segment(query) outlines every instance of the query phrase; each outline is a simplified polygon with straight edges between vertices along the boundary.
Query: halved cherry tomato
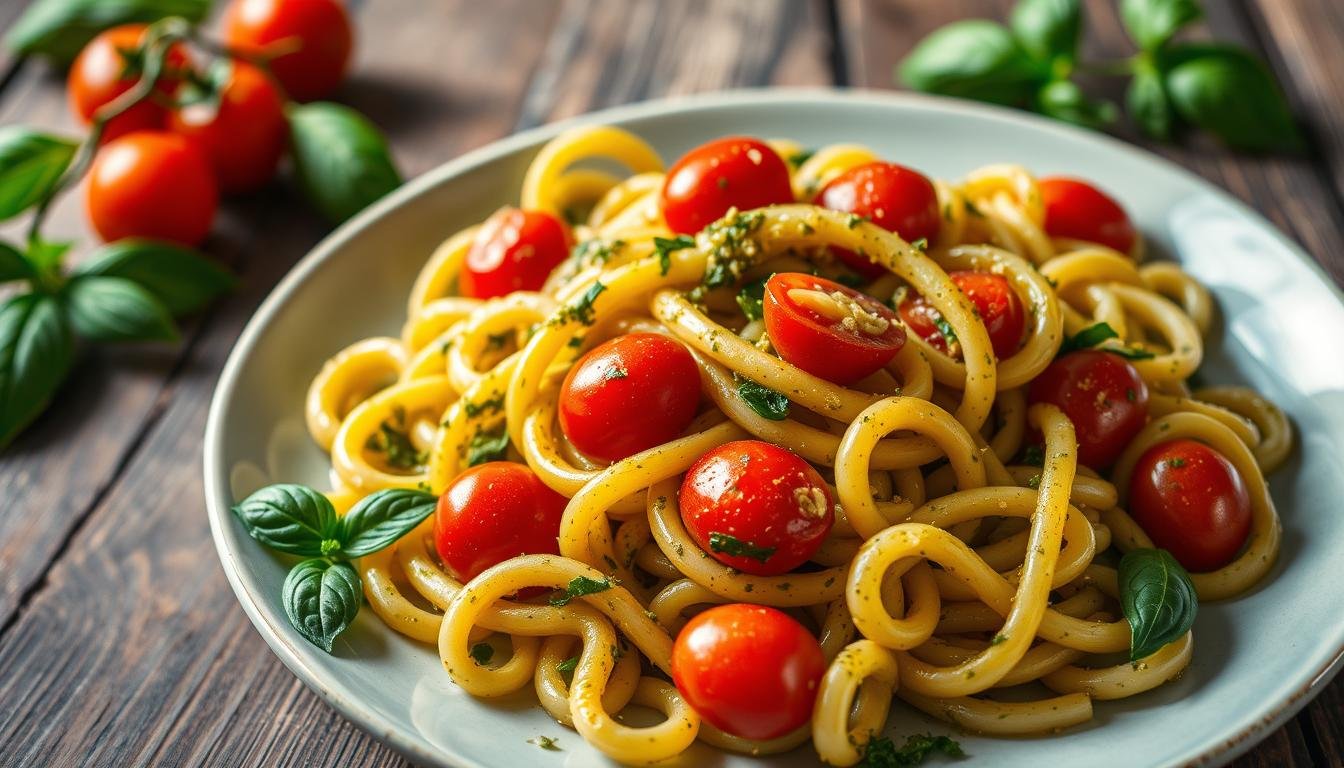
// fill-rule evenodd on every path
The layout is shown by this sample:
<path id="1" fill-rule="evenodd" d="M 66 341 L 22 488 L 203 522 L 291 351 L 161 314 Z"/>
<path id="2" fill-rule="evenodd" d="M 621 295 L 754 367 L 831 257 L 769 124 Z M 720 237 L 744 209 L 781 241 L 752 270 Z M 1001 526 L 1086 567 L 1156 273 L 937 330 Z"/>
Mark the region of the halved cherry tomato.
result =
<path id="1" fill-rule="evenodd" d="M 1134 469 L 1130 483 L 1130 513 L 1158 547 L 1168 550 L 1182 566 L 1193 572 L 1215 571 L 1233 561 L 1248 539 L 1251 523 L 1249 494 L 1243 480 L 1233 465 L 1220 453 L 1205 444 L 1187 439 L 1177 439 L 1153 446 L 1141 456 Z"/>
<path id="2" fill-rule="evenodd" d="M 164 239 L 192 246 L 199 244 L 209 232 L 217 206 L 218 196 L 212 170 L 202 152 L 184 137 L 167 132 L 141 131 L 123 136 L 100 148 L 91 167 L 86 184 L 86 206 L 91 224 L 102 238 L 109 242 L 129 237 Z"/>
<path id="3" fill-rule="evenodd" d="M 894 163 L 872 162 L 848 170 L 830 181 L 814 198 L 814 204 L 833 210 L 851 213 L 870 219 L 873 223 L 911 242 L 921 239 L 932 240 L 937 236 L 941 223 L 936 191 L 929 179 L 915 170 Z M 885 273 L 887 269 L 849 250 L 834 248 L 837 257 L 865 277 L 874 278 Z"/>
<path id="4" fill-rule="evenodd" d="M 816 639 L 798 622 L 775 608 L 740 603 L 716 606 L 692 618 L 675 639 L 671 661 L 672 678 L 683 697 L 705 720 L 727 733 L 752 740 L 765 740 L 780 737 L 808 723 L 827 663 Z"/>
<path id="5" fill-rule="evenodd" d="M 1021 300 L 1007 279 L 999 275 L 972 271 L 953 271 L 948 276 L 972 301 L 989 334 L 995 356 L 1000 359 L 1011 357 L 1020 345 L 1025 326 L 1025 314 Z M 922 296 L 912 292 L 900 305 L 899 312 L 907 327 L 937 349 L 947 353 L 947 341 L 940 327 L 942 315 Z"/>
<path id="6" fill-rule="evenodd" d="M 1074 425 L 1079 448 L 1079 462 L 1094 469 L 1102 469 L 1111 465 L 1131 439 L 1141 430 L 1147 420 L 1149 393 L 1146 384 L 1134 367 L 1119 355 L 1096 350 L 1078 350 L 1059 357 L 1032 382 L 1029 392 L 1030 403 L 1047 402 L 1059 407 Z"/>
<path id="7" fill-rule="evenodd" d="M 683 432 L 695 416 L 700 394 L 698 367 L 683 344 L 660 334 L 634 333 L 613 338 L 589 351 L 568 372 L 561 387 L 559 417 L 564 435 L 583 453 L 603 460 L 616 461 L 674 439 Z"/>
<path id="8" fill-rule="evenodd" d="M 784 360 L 811 374 L 839 384 L 850 384 L 870 375 L 890 362 L 904 345 L 906 338 L 904 329 L 893 311 L 873 297 L 821 277 L 799 273 L 777 273 L 767 280 L 763 309 L 768 338 Z"/>
<path id="9" fill-rule="evenodd" d="M 757 440 L 744 440 L 727 443 L 704 454 L 686 473 L 679 492 L 680 514 L 690 535 L 702 549 L 721 563 L 753 575 L 777 575 L 793 570 L 815 554 L 834 522 L 834 501 L 824 480 L 809 463 L 785 448 Z"/>
<path id="10" fill-rule="evenodd" d="M 465 583 L 499 562 L 524 554 L 559 554 L 558 539 L 560 524 L 567 500 L 544 484 L 526 465 L 498 460 L 471 468 L 458 476 L 439 499 L 434 524 L 434 540 L 438 555 L 453 577 Z"/>
<path id="11" fill-rule="evenodd" d="M 308 101 L 328 96 L 339 86 L 348 65 L 353 41 L 351 25 L 343 5 L 335 0 L 233 0 L 226 10 L 224 18 L 224 36 L 229 45 L 237 50 L 270 57 L 269 66 L 290 97 L 300 101 Z"/>
<path id="12" fill-rule="evenodd" d="M 72 113 L 84 124 L 90 124 L 97 110 L 133 87 L 139 79 L 143 66 L 143 45 L 147 24 L 126 24 L 106 30 L 95 37 L 82 49 L 70 68 L 67 78 L 69 101 Z M 134 131 L 162 128 L 167 111 L 151 97 L 141 101 L 106 123 L 101 139 L 106 142 Z M 165 57 L 163 73 L 155 85 L 158 97 L 172 96 L 180 81 L 168 73 L 183 70 L 188 64 L 187 54 L 179 44 L 170 47 Z"/>
<path id="13" fill-rule="evenodd" d="M 1117 201 L 1088 182 L 1068 177 L 1050 177 L 1039 180 L 1039 186 L 1045 209 L 1044 229 L 1052 236 L 1079 239 L 1104 245 L 1126 254 L 1133 248 L 1136 238 L 1136 231 L 1127 213 Z"/>
<path id="14" fill-rule="evenodd" d="M 668 172 L 661 192 L 662 210 L 667 224 L 675 233 L 694 234 L 721 217 L 731 208 L 746 210 L 793 201 L 788 167 L 782 158 L 764 142 L 748 137 L 724 137 L 697 147 L 678 160 Z"/>
<path id="15" fill-rule="evenodd" d="M 499 210 L 482 224 L 465 259 L 459 279 L 461 295 L 483 299 L 503 296 L 515 291 L 536 291 L 542 287 L 551 271 L 568 257 L 571 243 L 568 227 L 554 216 L 543 211 L 518 209 L 507 207 Z"/>
<path id="16" fill-rule="evenodd" d="M 283 98 L 263 71 L 247 63 L 235 61 L 228 81 L 219 95 L 218 104 L 200 103 L 187 105 L 169 114 L 169 127 L 174 132 L 187 137 L 198 145 L 210 161 L 221 190 L 227 194 L 252 191 L 264 185 L 274 176 L 286 144 L 288 127 L 285 119 Z"/>

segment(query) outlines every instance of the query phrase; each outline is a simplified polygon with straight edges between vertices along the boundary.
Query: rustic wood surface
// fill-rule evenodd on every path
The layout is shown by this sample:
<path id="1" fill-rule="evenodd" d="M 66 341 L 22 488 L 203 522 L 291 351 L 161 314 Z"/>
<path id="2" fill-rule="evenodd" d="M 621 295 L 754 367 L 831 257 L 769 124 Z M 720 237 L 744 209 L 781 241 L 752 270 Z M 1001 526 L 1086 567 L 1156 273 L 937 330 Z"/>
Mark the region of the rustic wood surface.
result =
<path id="1" fill-rule="evenodd" d="M 208 249 L 240 274 L 243 288 L 188 324 L 178 346 L 134 346 L 86 352 L 50 411 L 0 459 L 0 765 L 402 765 L 404 760 L 329 709 L 274 659 L 239 608 L 215 558 L 203 510 L 200 464 L 205 414 L 218 373 L 244 322 L 276 281 L 325 231 L 280 181 L 262 195 L 227 205 Z M 339 97 L 366 112 L 387 131 L 402 169 L 410 176 L 518 129 L 610 105 L 682 93 L 773 84 L 892 88 L 892 66 L 914 41 L 942 23 L 967 16 L 1004 17 L 1011 0 L 710 0 L 659 3 L 654 0 L 368 0 L 350 3 L 359 38 L 356 66 Z M 1306 248 L 1338 280 L 1344 282 L 1344 10 L 1339 0 L 1209 0 L 1206 33 L 1248 44 L 1271 62 L 1307 128 L 1311 153 L 1299 159 L 1241 157 L 1204 142 L 1153 149 L 1247 201 Z M 1281 729 L 1236 763 L 1240 766 L 1344 765 L 1344 682 L 1341 678 Z M 45 65 L 0 54 L 0 122 L 70 128 L 61 76 Z M 1090 0 L 1087 50 L 1096 57 L 1119 57 L 1129 50 L 1110 0 Z M 84 232 L 78 203 L 68 202 L 53 213 L 53 231 Z M 9 25 L 23 1 L 0 2 L 0 27 Z"/>

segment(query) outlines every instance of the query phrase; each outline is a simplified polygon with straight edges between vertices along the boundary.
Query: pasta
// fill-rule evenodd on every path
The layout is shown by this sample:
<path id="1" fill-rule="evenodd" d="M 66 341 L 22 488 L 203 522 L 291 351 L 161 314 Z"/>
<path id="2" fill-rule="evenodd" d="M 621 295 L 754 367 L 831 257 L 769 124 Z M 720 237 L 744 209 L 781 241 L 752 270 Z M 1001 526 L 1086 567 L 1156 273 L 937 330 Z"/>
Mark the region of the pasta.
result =
<path id="1" fill-rule="evenodd" d="M 435 551 L 433 518 L 358 565 L 368 603 L 389 627 L 436 649 L 451 680 L 475 696 L 496 697 L 533 685 L 545 711 L 617 761 L 641 764 L 674 757 L 699 739 L 719 748 L 758 755 L 790 750 L 810 740 L 825 763 L 852 766 L 888 721 L 893 698 L 971 732 L 1007 736 L 1051 732 L 1090 720 L 1094 701 L 1137 695 L 1181 675 L 1195 648 L 1189 631 L 1136 663 L 1113 661 L 1131 649 L 1131 625 L 1121 613 L 1117 555 L 1154 544 L 1130 511 L 1131 479 L 1147 451 L 1178 437 L 1210 446 L 1229 461 L 1249 494 L 1250 532 L 1230 563 L 1189 576 L 1201 600 L 1232 599 L 1265 577 L 1278 552 L 1280 525 L 1263 476 L 1282 464 L 1294 441 L 1284 413 L 1251 390 L 1228 386 L 1190 388 L 1216 310 L 1207 290 L 1173 263 L 1141 263 L 1141 240 L 1128 251 L 1047 232 L 1040 182 L 1012 164 L 983 167 L 957 182 L 933 181 L 940 223 L 930 242 L 911 242 L 860 216 L 810 204 L 819 189 L 878 157 L 865 147 L 832 144 L 806 156 L 790 141 L 769 144 L 789 164 L 790 202 L 728 213 L 686 240 L 669 228 L 660 198 L 666 182 L 661 159 L 642 139 L 612 126 L 572 128 L 541 149 L 522 182 L 521 208 L 573 218 L 574 250 L 537 289 L 482 299 L 461 296 L 463 269 L 482 227 L 450 236 L 428 259 L 411 292 L 401 337 L 360 340 L 334 356 L 313 381 L 305 410 L 312 437 L 331 457 L 332 502 L 339 512 L 380 488 L 421 488 L 440 495 L 483 457 L 517 462 L 565 500 L 554 552 L 506 558 L 463 584 Z M 711 725 L 671 681 L 676 634 L 699 609 L 733 602 L 782 608 L 815 635 L 825 663 L 810 721 L 775 738 L 750 740 Z M 786 447 L 820 473 L 835 520 L 805 566 L 780 574 L 752 574 L 709 556 L 687 523 L 682 479 L 707 452 L 742 439 Z M 777 272 L 848 275 L 836 252 L 857 254 L 878 267 L 860 281 L 862 295 L 888 306 L 917 295 L 936 311 L 942 334 L 927 338 L 912 330 L 889 362 L 850 383 L 837 383 L 785 360 L 757 319 L 733 302 L 742 286 Z M 651 448 L 608 462 L 579 449 L 561 427 L 563 378 L 599 342 L 636 332 L 674 340 L 691 352 L 699 401 L 689 426 Z M 1066 343 L 1102 322 L 1111 333 L 1097 348 L 1123 354 L 1151 392 L 1146 425 L 1126 443 L 1106 476 L 1080 462 L 1080 424 L 1029 393 Z M 1000 276 L 1027 309 L 1021 343 L 999 355 L 985 316 L 951 274 L 964 271 Z M 886 314 L 805 288 L 800 299 L 887 333 Z M 764 413 L 743 394 L 743 383 L 787 399 L 787 414 Z M 662 714 L 655 726 L 628 725 L 618 715 L 632 705 Z M 488 638 L 512 651 L 493 663 L 481 663 L 472 648 Z M 575 582 L 602 587 L 559 601 L 538 598 L 537 589 L 573 592 Z M 1033 696 L 999 697 L 996 692 L 1021 685 Z M 1023 461 L 1039 435 L 1039 466 Z"/>

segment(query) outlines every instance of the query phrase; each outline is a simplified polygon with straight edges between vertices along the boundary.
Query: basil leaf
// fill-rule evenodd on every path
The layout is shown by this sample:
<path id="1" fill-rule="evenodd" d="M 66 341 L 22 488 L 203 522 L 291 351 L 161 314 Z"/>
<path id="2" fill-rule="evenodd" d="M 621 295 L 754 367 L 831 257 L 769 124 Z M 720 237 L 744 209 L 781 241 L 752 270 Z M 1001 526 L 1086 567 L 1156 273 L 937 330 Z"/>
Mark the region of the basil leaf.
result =
<path id="1" fill-rule="evenodd" d="M 324 216 L 335 223 L 345 220 L 400 185 L 401 178 L 392 161 L 385 139 L 377 128 L 362 115 L 348 107 L 328 102 L 314 102 L 289 107 L 290 142 L 296 177 L 304 193 Z"/>
<path id="2" fill-rule="evenodd" d="M 87 338 L 100 341 L 136 341 L 140 340 L 175 341 L 179 336 L 165 305 L 146 290 L 128 279 L 117 277 L 85 276 L 77 278 L 68 283 L 63 294 L 71 323 L 76 332 Z"/>
<path id="3" fill-rule="evenodd" d="M 340 521 L 338 538 L 341 543 L 341 553 L 350 558 L 362 557 L 384 549 L 413 529 L 434 512 L 438 497 L 426 492 L 406 489 L 385 489 L 369 495 L 356 504 Z"/>
<path id="4" fill-rule="evenodd" d="M 1166 141 L 1171 139 L 1175 131 L 1176 119 L 1162 82 L 1162 76 L 1151 63 L 1145 64 L 1141 63 L 1136 68 L 1126 93 L 1126 108 L 1132 122 L 1147 136 L 1154 139 Z"/>
<path id="5" fill-rule="evenodd" d="M 1155 357 L 1155 354 L 1149 351 L 1125 346 L 1104 346 L 1099 348 L 1105 352 L 1117 355 L 1127 359 L 1134 360 L 1151 359 Z"/>
<path id="6" fill-rule="evenodd" d="M 475 435 L 468 447 L 467 458 L 468 467 L 503 459 L 506 454 L 509 443 L 507 431 L 494 434 L 483 432 Z"/>
<path id="7" fill-rule="evenodd" d="M 34 238 L 29 242 L 26 254 L 29 261 L 38 271 L 42 272 L 55 269 L 59 267 L 63 258 L 73 245 L 73 241 L 47 241 L 40 238 Z"/>
<path id="8" fill-rule="evenodd" d="M 547 323 L 553 326 L 560 326 L 570 322 L 576 322 L 586 325 L 591 325 L 594 321 L 594 303 L 596 299 L 606 288 L 600 281 L 596 281 L 586 292 L 572 303 L 560 307 Z"/>
<path id="9" fill-rule="evenodd" d="M 1120 10 L 1123 25 L 1141 49 L 1151 51 L 1161 46 L 1180 28 L 1202 17 L 1202 10 L 1197 0 L 1122 0 Z"/>
<path id="10" fill-rule="evenodd" d="M 342 526 L 329 500 L 319 492 L 304 486 L 293 484 L 276 484 L 258 490 L 231 509 L 250 536 L 266 546 L 281 552 L 305 556 L 327 556 L 340 549 Z"/>
<path id="11" fill-rule="evenodd" d="M 172 243 L 142 239 L 124 239 L 102 246 L 86 261 L 74 269 L 71 274 L 125 278 L 144 288 L 162 303 L 173 316 L 200 310 L 211 300 L 229 290 L 236 284 L 236 279 L 224 269 L 195 251 Z"/>
<path id="12" fill-rule="evenodd" d="M 776 547 L 762 547 L 739 539 L 729 534 L 718 532 L 710 532 L 709 537 L 710 549 L 715 552 L 723 553 L 732 556 L 747 557 L 765 563 L 776 551 Z"/>
<path id="13" fill-rule="evenodd" d="M 33 206 L 48 195 L 73 158 L 78 148 L 77 142 L 15 125 L 0 128 L 0 221 L 9 219 Z"/>
<path id="14" fill-rule="evenodd" d="M 695 247 L 695 239 L 688 235 L 680 235 L 670 239 L 655 236 L 653 240 L 657 257 L 660 265 L 661 275 L 667 275 L 671 265 L 670 256 L 671 252 Z"/>
<path id="15" fill-rule="evenodd" d="M 1124 555 L 1119 564 L 1118 576 L 1121 606 L 1131 627 L 1131 660 L 1136 661 L 1146 657 L 1185 634 L 1193 624 L 1198 606 L 1197 593 L 1186 571 L 1167 551 L 1159 549 L 1135 549 Z"/>
<path id="16" fill-rule="evenodd" d="M 1302 140 L 1288 105 L 1273 76 L 1263 63 L 1246 51 L 1232 46 L 1208 44 L 1190 44 L 1173 48 L 1164 55 L 1166 91 L 1176 112 L 1186 121 L 1216 135 L 1233 148 L 1247 151 L 1296 150 L 1301 148 Z"/>
<path id="17" fill-rule="evenodd" d="M 322 558 L 313 558 L 299 563 L 290 570 L 283 585 L 282 596 L 283 605 L 290 622 L 308 641 L 330 653 L 335 638 L 350 625 L 358 613 L 362 600 L 362 587 L 359 575 L 348 562 L 331 562 Z"/>
<path id="18" fill-rule="evenodd" d="M 573 598 L 598 593 L 610 589 L 613 585 L 609 580 L 605 579 L 599 581 L 583 576 L 572 579 L 564 592 L 550 598 L 550 604 L 557 607 L 567 605 Z"/>
<path id="19" fill-rule="evenodd" d="M 1079 0 L 1020 0 L 1014 8 L 1010 17 L 1010 27 L 1017 40 L 1028 54 L 1044 62 L 1051 62 L 1054 67 L 1060 62 L 1070 69 L 1076 57 L 1081 25 L 1081 12 Z"/>
<path id="20" fill-rule="evenodd" d="M 1004 104 L 1021 104 L 1028 100 L 1038 83 L 1046 79 L 1047 73 L 1041 64 L 1031 59 L 1005 27 L 987 20 L 966 20 L 944 26 L 923 39 L 898 66 L 898 77 L 909 87 L 922 91 Z"/>
<path id="21" fill-rule="evenodd" d="M 0 305 L 0 449 L 4 448 L 15 436 L 43 411 L 68 372 L 73 356 L 73 344 L 68 325 L 55 298 L 44 294 L 24 294 L 12 298 Z"/>
<path id="22" fill-rule="evenodd" d="M 0 242 L 0 283 L 16 280 L 30 279 L 36 275 L 31 263 L 14 247 L 8 243 Z"/>
<path id="23" fill-rule="evenodd" d="M 556 666 L 556 670 L 561 673 L 572 673 L 577 667 L 579 660 L 579 656 L 574 656 L 557 663 Z"/>
<path id="24" fill-rule="evenodd" d="M 210 8 L 210 0 L 34 0 L 6 36 L 6 44 L 18 54 L 42 54 L 64 64 L 72 61 L 85 44 L 100 32 L 111 27 L 132 22 L 151 22 L 171 16 L 182 17 L 195 24 L 203 20 Z"/>
<path id="25" fill-rule="evenodd" d="M 1036 102 L 1039 111 L 1050 117 L 1091 128 L 1102 128 L 1116 121 L 1117 114 L 1116 107 L 1108 101 L 1089 99 L 1077 84 L 1068 80 L 1058 80 L 1047 84 L 1037 93 Z"/>
<path id="26" fill-rule="evenodd" d="M 764 315 L 763 308 L 763 303 L 766 279 L 761 279 L 745 285 L 738 294 L 736 299 L 746 318 L 753 321 L 763 319 Z"/>
<path id="27" fill-rule="evenodd" d="M 738 384 L 738 394 L 756 413 L 765 418 L 774 421 L 784 420 L 789 415 L 791 404 L 788 398 L 783 394 L 759 384 L 749 379 L 743 378 Z"/>
<path id="28" fill-rule="evenodd" d="M 1060 347 L 1060 354 L 1075 350 L 1093 348 L 1105 341 L 1114 338 L 1118 338 L 1118 334 L 1107 322 L 1099 322 L 1081 330 L 1076 334 L 1066 339 Z"/>

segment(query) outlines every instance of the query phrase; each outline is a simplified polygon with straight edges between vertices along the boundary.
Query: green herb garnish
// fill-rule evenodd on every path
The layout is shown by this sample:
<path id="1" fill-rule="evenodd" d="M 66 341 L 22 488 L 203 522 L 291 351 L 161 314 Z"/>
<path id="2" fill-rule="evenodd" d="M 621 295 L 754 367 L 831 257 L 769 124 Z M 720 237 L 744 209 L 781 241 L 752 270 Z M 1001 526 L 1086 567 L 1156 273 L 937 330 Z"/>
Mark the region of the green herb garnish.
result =
<path id="1" fill-rule="evenodd" d="M 964 753 L 957 741 L 945 736 L 935 736 L 931 734 L 916 734 L 908 737 L 904 745 L 898 750 L 890 738 L 883 736 L 874 736 L 866 743 L 863 759 L 859 766 L 863 768 L 905 768 L 919 765 L 931 754 L 937 752 L 952 757 L 963 757 Z"/>
<path id="2" fill-rule="evenodd" d="M 654 237 L 655 252 L 659 260 L 661 275 L 667 275 L 671 265 L 670 254 L 674 251 L 695 247 L 695 239 L 688 235 L 680 235 L 675 238 Z"/>
<path id="3" fill-rule="evenodd" d="M 747 319 L 752 321 L 763 319 L 763 302 L 766 279 L 761 279 L 745 285 L 737 295 L 737 302 Z"/>
<path id="4" fill-rule="evenodd" d="M 734 556 L 747 557 L 762 562 L 768 560 L 776 551 L 776 547 L 761 547 L 741 540 L 729 534 L 717 532 L 711 532 L 709 538 L 710 550 Z"/>
<path id="5" fill-rule="evenodd" d="M 782 421 L 789 415 L 791 404 L 788 397 L 749 379 L 741 378 L 738 384 L 738 394 L 748 406 L 760 416 L 773 421 Z"/>
<path id="6" fill-rule="evenodd" d="M 467 458 L 467 466 L 476 466 L 480 464 L 503 459 L 506 453 L 509 443 L 509 438 L 507 432 L 501 431 L 496 433 L 484 432 L 477 433 L 472 439 L 468 447 Z"/>
<path id="7" fill-rule="evenodd" d="M 469 654 L 478 665 L 483 666 L 487 665 L 493 656 L 495 650 L 489 643 L 481 642 L 471 646 Z"/>
<path id="8" fill-rule="evenodd" d="M 590 595 L 610 589 L 613 585 L 609 579 L 596 580 L 583 576 L 579 576 L 570 581 L 565 591 L 561 592 L 550 598 L 550 604 L 557 607 L 566 605 L 575 597 Z"/>
<path id="9" fill-rule="evenodd" d="M 590 325 L 594 322 L 593 309 L 594 300 L 607 288 L 600 282 L 595 282 L 584 294 L 571 304 L 561 307 L 551 319 L 549 323 L 554 326 L 563 325 L 570 322 L 576 322 L 586 325 Z"/>

